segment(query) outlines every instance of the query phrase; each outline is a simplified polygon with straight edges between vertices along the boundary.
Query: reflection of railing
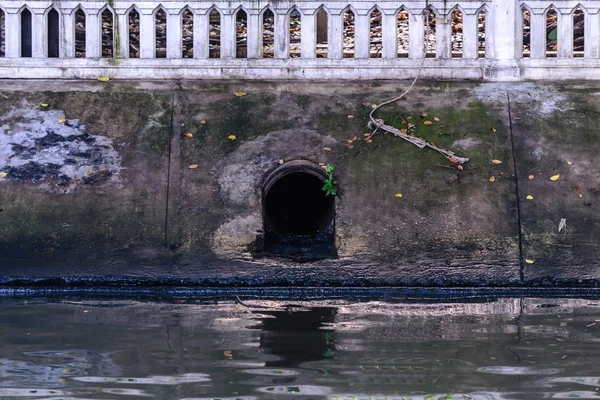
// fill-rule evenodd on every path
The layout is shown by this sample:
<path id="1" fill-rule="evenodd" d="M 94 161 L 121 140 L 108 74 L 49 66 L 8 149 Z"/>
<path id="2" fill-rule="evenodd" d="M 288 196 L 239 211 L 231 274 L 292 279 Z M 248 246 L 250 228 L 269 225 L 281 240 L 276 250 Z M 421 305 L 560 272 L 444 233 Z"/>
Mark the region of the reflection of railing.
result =
<path id="1" fill-rule="evenodd" d="M 437 78 L 467 78 L 499 80 L 574 78 L 600 78 L 596 68 L 600 54 L 600 2 L 565 0 L 553 3 L 547 0 L 463 0 L 452 3 L 442 0 L 408 0 L 403 3 L 387 0 L 313 2 L 305 0 L 268 2 L 194 1 L 153 0 L 141 2 L 115 1 L 105 3 L 94 1 L 66 1 L 55 3 L 44 0 L 0 0 L 0 78 L 89 78 L 105 75 L 120 78 L 338 78 L 344 79 L 412 77 L 423 62 L 422 76 Z"/>

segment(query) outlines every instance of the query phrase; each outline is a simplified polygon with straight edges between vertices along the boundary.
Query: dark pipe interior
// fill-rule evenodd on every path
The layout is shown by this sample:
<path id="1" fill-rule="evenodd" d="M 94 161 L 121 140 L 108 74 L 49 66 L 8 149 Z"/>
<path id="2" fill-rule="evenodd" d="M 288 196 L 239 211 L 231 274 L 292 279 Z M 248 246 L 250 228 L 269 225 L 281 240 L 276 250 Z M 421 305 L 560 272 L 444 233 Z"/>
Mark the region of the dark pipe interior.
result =
<path id="1" fill-rule="evenodd" d="M 322 189 L 323 181 L 312 174 L 301 172 L 295 172 L 284 176 L 275 182 L 266 195 L 265 202 L 265 211 L 266 217 L 271 226 L 277 233 L 287 235 L 316 235 L 328 223 L 332 216 L 334 201 L 333 196 L 326 196 Z"/>

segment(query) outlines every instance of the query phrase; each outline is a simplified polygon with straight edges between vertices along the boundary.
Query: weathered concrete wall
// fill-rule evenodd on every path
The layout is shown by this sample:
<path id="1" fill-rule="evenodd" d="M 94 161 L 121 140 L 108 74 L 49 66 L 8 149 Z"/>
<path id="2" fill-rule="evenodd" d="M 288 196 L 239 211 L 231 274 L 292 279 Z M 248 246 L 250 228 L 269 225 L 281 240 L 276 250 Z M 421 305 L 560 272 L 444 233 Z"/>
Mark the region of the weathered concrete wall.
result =
<path id="1" fill-rule="evenodd" d="M 436 285 L 597 284 L 600 273 L 599 215 L 600 175 L 594 165 L 599 145 L 594 139 L 600 116 L 596 89 L 585 86 L 567 89 L 558 85 L 424 82 L 417 85 L 406 99 L 382 109 L 377 115 L 401 129 L 403 120 L 415 125 L 414 134 L 471 159 L 460 171 L 433 150 L 420 149 L 400 139 L 377 132 L 370 144 L 362 140 L 372 106 L 402 93 L 408 82 L 315 83 L 231 82 L 178 82 L 160 83 L 81 83 L 9 82 L 0 98 L 0 171 L 5 171 L 0 181 L 0 275 L 5 280 L 57 277 L 146 280 L 211 284 L 330 285 Z M 285 162 L 298 159 L 335 164 L 337 182 L 335 240 L 338 259 L 302 263 L 270 258 L 253 259 L 250 251 L 262 230 L 262 183 L 266 176 Z M 562 218 L 567 228 L 557 232 Z"/>

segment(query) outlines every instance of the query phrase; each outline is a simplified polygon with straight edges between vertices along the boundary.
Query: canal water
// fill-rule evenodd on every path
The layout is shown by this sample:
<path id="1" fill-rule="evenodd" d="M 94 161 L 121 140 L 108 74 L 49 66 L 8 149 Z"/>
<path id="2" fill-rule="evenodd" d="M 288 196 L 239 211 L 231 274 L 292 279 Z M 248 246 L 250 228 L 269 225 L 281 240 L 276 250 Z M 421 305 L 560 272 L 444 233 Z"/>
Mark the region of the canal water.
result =
<path id="1" fill-rule="evenodd" d="M 483 299 L 391 302 L 334 300 L 304 301 L 275 301 L 248 298 L 212 300 L 187 298 L 151 301 L 117 300 L 92 300 L 84 298 L 24 299 L 0 299 L 0 399 L 7 399 L 253 399 L 403 399 L 422 400 L 586 398 L 600 400 L 600 301 L 596 299 L 487 298 Z"/>

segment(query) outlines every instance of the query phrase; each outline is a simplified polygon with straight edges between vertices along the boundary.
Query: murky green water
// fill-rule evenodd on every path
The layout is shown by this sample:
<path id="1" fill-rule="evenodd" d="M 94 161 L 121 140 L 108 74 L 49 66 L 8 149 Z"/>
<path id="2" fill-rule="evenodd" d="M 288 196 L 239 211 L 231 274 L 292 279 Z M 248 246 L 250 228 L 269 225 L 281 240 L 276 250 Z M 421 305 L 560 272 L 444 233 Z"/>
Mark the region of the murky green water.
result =
<path id="1" fill-rule="evenodd" d="M 67 300 L 0 300 L 0 399 L 116 399 L 139 398 L 176 399 L 255 398 L 352 399 L 491 399 L 600 398 L 600 301 L 585 299 L 521 299 L 503 298 L 468 302 L 402 303 L 331 301 L 307 302 L 271 302 L 263 300 L 247 300 L 248 307 L 233 301 L 223 301 L 210 304 L 191 299 L 162 302 Z"/>

